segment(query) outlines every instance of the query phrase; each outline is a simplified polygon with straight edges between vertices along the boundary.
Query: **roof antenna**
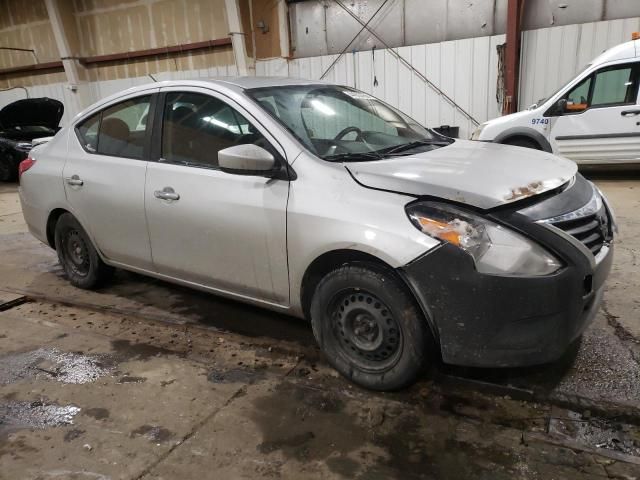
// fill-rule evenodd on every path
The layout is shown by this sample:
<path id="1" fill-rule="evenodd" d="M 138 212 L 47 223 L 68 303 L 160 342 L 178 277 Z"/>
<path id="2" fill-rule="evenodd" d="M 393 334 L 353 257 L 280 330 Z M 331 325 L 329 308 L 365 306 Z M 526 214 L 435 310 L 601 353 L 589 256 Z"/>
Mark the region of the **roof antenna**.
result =
<path id="1" fill-rule="evenodd" d="M 148 75 L 153 81 L 157 83 L 157 80 L 156 79 L 152 74 L 148 73 Z"/>

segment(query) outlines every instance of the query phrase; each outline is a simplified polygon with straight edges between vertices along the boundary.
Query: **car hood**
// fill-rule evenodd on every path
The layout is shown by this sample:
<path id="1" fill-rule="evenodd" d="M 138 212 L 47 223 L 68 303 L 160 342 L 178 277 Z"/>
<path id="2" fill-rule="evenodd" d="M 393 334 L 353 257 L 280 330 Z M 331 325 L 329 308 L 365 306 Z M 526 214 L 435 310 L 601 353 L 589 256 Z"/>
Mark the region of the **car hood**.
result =
<path id="1" fill-rule="evenodd" d="M 0 127 L 6 129 L 22 126 L 43 126 L 56 130 L 63 115 L 64 111 L 64 106 L 60 101 L 53 99 L 44 97 L 42 98 L 36 98 L 19 100 L 7 105 L 0 110 Z"/>
<path id="2" fill-rule="evenodd" d="M 367 162 L 353 162 L 345 165 L 356 181 L 366 187 L 397 192 L 417 196 L 431 196 L 466 204 L 483 209 L 489 209 L 554 189 L 569 181 L 578 171 L 574 162 L 540 151 L 490 143 L 457 140 L 448 146 L 414 155 Z"/>

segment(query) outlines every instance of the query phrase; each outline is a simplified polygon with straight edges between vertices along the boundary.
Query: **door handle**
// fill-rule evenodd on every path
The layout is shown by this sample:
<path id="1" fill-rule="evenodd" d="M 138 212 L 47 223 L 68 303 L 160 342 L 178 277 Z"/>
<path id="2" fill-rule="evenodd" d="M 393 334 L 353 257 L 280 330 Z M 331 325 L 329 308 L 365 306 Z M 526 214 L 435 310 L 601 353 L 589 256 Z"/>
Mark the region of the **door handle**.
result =
<path id="1" fill-rule="evenodd" d="M 635 116 L 640 114 L 640 109 L 635 109 L 633 110 L 626 110 L 621 112 L 621 115 L 626 117 L 627 116 Z"/>
<path id="2" fill-rule="evenodd" d="M 80 178 L 78 175 L 74 175 L 70 177 L 68 177 L 65 179 L 67 183 L 68 184 L 72 186 L 82 186 L 84 182 Z"/>
<path id="3" fill-rule="evenodd" d="M 178 200 L 180 199 L 180 195 L 174 191 L 175 190 L 171 187 L 166 187 L 161 190 L 158 190 L 154 191 L 154 196 L 159 199 L 166 200 Z"/>

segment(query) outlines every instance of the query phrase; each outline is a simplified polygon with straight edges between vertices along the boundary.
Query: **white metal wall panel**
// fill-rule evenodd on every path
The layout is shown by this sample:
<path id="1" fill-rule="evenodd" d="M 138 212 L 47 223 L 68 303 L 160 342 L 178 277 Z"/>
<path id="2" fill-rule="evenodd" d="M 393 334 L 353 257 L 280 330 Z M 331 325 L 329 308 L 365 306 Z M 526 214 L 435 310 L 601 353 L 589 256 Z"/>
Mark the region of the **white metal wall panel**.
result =
<path id="1" fill-rule="evenodd" d="M 632 32 L 640 30 L 640 17 L 625 19 L 554 27 L 524 32 L 522 45 L 519 106 L 523 109 L 543 98 L 546 98 L 571 79 L 598 55 L 609 48 L 629 40 Z"/>

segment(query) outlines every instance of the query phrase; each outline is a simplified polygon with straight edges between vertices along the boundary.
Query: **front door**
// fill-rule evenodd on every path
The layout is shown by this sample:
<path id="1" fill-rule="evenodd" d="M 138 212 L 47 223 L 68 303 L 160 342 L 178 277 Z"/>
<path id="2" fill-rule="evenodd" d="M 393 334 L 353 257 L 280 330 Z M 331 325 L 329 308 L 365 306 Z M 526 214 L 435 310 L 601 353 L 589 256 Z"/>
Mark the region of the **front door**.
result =
<path id="1" fill-rule="evenodd" d="M 563 112 L 551 119 L 550 141 L 554 151 L 579 163 L 606 163 L 620 161 L 640 161 L 640 105 L 638 105 L 638 82 L 640 74 L 639 62 L 604 67 L 591 74 L 569 91 L 565 98 L 567 102 Z"/>
<path id="2" fill-rule="evenodd" d="M 289 294 L 286 242 L 286 211 L 289 189 L 288 181 L 270 179 L 259 176 L 243 176 L 221 172 L 218 167 L 218 151 L 233 145 L 253 143 L 262 146 L 284 161 L 281 151 L 274 147 L 273 139 L 262 127 L 257 128 L 247 112 L 207 89 L 178 90 L 169 88 L 165 90 L 162 123 L 155 123 L 161 133 L 159 161 L 149 163 L 145 191 L 146 209 L 154 266 L 158 273 L 220 290 L 225 292 L 279 304 L 288 304 Z"/>
<path id="3" fill-rule="evenodd" d="M 144 191 L 150 129 L 142 119 L 150 108 L 154 96 L 150 93 L 130 98 L 109 106 L 85 120 L 70 134 L 67 160 L 63 172 L 66 195 L 76 217 L 91 236 L 96 246 L 106 258 L 114 262 L 147 270 L 152 269 L 151 253 L 144 212 Z"/>

